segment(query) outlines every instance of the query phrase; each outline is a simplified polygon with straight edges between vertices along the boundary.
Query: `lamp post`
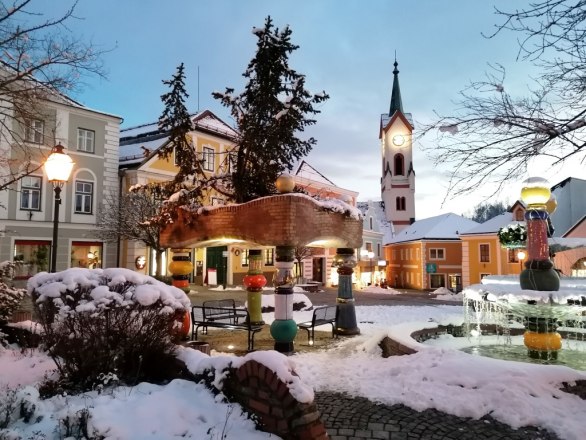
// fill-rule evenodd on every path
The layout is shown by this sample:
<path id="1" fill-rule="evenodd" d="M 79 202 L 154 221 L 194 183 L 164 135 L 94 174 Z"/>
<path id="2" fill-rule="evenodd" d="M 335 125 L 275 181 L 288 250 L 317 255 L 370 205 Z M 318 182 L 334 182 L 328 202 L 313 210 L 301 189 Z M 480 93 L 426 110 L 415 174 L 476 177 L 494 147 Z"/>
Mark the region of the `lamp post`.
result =
<path id="1" fill-rule="evenodd" d="M 521 250 L 520 249 L 517 253 L 517 257 L 519 261 L 520 265 L 520 271 L 524 270 L 523 269 L 523 262 L 526 257 L 526 255 L 525 251 Z"/>
<path id="2" fill-rule="evenodd" d="M 369 251 L 367 255 L 370 261 L 370 275 L 371 281 L 370 285 L 373 286 L 374 286 L 374 279 L 373 264 L 374 252 L 370 251 Z"/>
<path id="3" fill-rule="evenodd" d="M 59 206 L 61 203 L 61 198 L 60 196 L 63 185 L 69 179 L 74 163 L 71 158 L 64 152 L 64 148 L 59 142 L 52 150 L 44 165 L 44 169 L 48 179 L 53 185 L 55 195 L 54 200 L 53 238 L 52 243 L 51 263 L 50 272 L 56 272 L 57 247 L 59 215 Z"/>

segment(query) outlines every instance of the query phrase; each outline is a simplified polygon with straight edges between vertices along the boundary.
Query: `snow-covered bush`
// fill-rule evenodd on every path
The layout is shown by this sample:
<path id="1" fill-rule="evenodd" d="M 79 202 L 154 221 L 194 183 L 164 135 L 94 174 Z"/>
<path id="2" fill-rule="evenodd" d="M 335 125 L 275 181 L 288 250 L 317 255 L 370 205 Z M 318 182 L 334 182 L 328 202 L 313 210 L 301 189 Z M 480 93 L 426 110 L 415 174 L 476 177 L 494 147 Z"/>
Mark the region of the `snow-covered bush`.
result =
<path id="1" fill-rule="evenodd" d="M 183 291 L 127 269 L 87 269 L 75 268 L 52 274 L 42 272 L 29 279 L 28 286 L 44 332 L 43 341 L 49 353 L 56 363 L 65 386 L 80 389 L 93 388 L 104 375 L 115 374 L 122 383 L 131 384 L 141 380 L 152 380 L 156 378 L 163 363 L 173 355 L 175 346 L 172 340 L 172 331 L 177 318 L 190 308 L 190 302 Z"/>
<path id="2" fill-rule="evenodd" d="M 0 263 L 0 324 L 8 322 L 13 313 L 19 306 L 26 292 L 25 290 L 12 287 L 9 283 L 13 276 L 16 265 L 14 262 L 6 261 Z"/>

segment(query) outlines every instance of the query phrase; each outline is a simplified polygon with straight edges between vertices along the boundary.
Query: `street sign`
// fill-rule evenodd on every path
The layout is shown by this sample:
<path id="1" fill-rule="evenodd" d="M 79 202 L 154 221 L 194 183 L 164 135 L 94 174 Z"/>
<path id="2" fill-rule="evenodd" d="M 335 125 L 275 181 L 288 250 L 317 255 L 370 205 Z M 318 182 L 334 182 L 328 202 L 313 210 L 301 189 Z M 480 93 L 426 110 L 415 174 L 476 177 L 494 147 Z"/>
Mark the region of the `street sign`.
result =
<path id="1" fill-rule="evenodd" d="M 435 273 L 437 272 L 437 268 L 436 263 L 426 263 L 426 272 L 429 273 Z"/>

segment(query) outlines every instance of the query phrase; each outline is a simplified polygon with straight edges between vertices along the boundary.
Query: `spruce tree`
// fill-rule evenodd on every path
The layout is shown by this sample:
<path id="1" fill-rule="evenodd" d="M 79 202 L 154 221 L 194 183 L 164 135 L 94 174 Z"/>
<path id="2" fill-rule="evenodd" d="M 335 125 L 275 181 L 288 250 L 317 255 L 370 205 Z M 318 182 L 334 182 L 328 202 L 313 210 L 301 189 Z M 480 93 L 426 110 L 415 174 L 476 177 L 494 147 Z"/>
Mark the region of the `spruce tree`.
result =
<path id="1" fill-rule="evenodd" d="M 253 33 L 258 39 L 256 52 L 243 75 L 248 81 L 244 91 L 236 96 L 233 88 L 226 88 L 224 93 L 214 92 L 213 96 L 231 109 L 231 113 L 237 122 L 239 137 L 235 167 L 230 175 L 234 201 L 240 203 L 275 193 L 276 189 L 274 183 L 279 174 L 287 170 L 291 170 L 295 162 L 309 153 L 317 141 L 312 137 L 302 139 L 298 137 L 305 128 L 317 122 L 310 117 L 320 112 L 314 106 L 330 98 L 326 93 L 312 94 L 305 89 L 305 76 L 288 67 L 288 60 L 291 53 L 300 47 L 291 42 L 291 29 L 287 26 L 281 31 L 273 26 L 270 16 L 266 18 L 264 28 L 253 28 Z"/>

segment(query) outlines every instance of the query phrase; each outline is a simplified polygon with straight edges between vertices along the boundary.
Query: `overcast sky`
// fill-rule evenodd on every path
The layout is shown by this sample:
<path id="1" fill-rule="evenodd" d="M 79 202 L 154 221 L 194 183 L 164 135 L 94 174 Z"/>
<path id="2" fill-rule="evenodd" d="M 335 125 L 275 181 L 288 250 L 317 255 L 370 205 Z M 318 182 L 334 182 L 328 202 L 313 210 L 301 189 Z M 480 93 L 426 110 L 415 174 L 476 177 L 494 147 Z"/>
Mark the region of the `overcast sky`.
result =
<path id="1" fill-rule="evenodd" d="M 380 173 L 379 132 L 380 114 L 389 111 L 394 55 L 396 50 L 404 110 L 413 114 L 416 124 L 429 121 L 435 112 L 449 113 L 458 94 L 470 81 L 482 78 L 490 63 L 501 63 L 508 69 L 506 88 L 524 92 L 531 73 L 529 66 L 516 61 L 516 36 L 508 33 L 487 40 L 481 33 L 491 33 L 499 19 L 494 13 L 494 4 L 507 7 L 508 1 L 469 0 L 298 0 L 292 1 L 266 0 L 164 0 L 79 0 L 77 15 L 83 18 L 69 26 L 72 31 L 104 48 L 114 49 L 103 57 L 108 74 L 108 80 L 94 79 L 75 97 L 87 106 L 124 117 L 123 127 L 156 121 L 162 111 L 160 95 L 166 91 L 160 80 L 170 78 L 179 63 L 185 62 L 189 111 L 209 109 L 230 124 L 234 124 L 227 109 L 211 97 L 211 92 L 230 86 L 240 92 L 244 85 L 242 74 L 255 51 L 257 41 L 251 32 L 253 26 L 262 27 L 266 15 L 272 15 L 276 27 L 290 26 L 293 32 L 292 41 L 300 46 L 290 60 L 290 67 L 306 75 L 308 88 L 313 92 L 326 91 L 331 98 L 321 106 L 317 125 L 308 132 L 319 141 L 306 160 L 338 186 L 359 192 L 359 200 L 380 200 Z M 434 166 L 421 150 L 421 142 L 434 142 L 426 139 L 415 145 L 416 197 L 416 217 L 420 219 L 446 212 L 467 213 L 492 190 L 487 187 L 484 194 L 442 202 L 445 195 L 446 169 Z M 521 186 L 497 196 L 496 200 L 514 201 Z M 550 179 L 553 184 L 570 175 L 572 171 L 562 170 Z"/>

